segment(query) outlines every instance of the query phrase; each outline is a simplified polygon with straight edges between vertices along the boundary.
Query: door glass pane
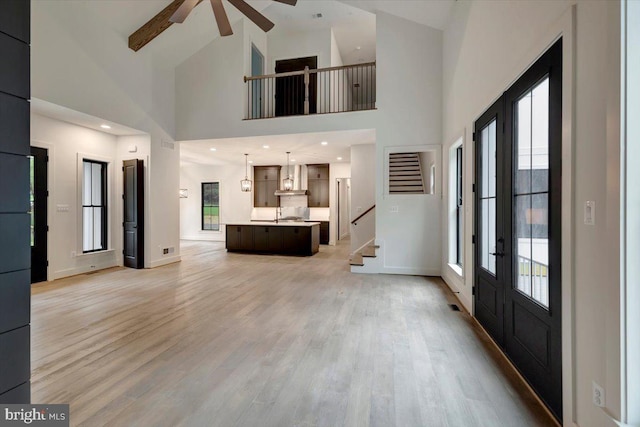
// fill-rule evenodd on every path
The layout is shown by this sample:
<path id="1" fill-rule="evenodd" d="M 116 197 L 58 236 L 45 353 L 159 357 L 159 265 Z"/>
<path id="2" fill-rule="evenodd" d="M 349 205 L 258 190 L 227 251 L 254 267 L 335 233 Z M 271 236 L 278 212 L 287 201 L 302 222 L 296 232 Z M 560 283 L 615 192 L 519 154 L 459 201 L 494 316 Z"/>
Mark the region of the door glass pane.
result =
<path id="1" fill-rule="evenodd" d="M 480 232 L 481 236 L 481 266 L 486 270 L 495 275 L 496 269 L 496 261 L 495 257 L 496 247 L 496 176 L 497 172 L 496 159 L 496 119 L 495 119 L 481 131 L 480 140 L 480 150 L 482 157 L 482 165 L 480 189 L 481 193 L 481 228 Z"/>
<path id="2" fill-rule="evenodd" d="M 516 266 L 516 289 L 547 308 L 549 303 L 548 260 L 549 256 L 548 208 L 549 190 L 549 85 L 547 77 L 517 101 L 515 112 L 516 134 L 517 141 L 515 145 L 517 166 L 514 177 L 515 196 L 514 201 L 515 262 Z"/>

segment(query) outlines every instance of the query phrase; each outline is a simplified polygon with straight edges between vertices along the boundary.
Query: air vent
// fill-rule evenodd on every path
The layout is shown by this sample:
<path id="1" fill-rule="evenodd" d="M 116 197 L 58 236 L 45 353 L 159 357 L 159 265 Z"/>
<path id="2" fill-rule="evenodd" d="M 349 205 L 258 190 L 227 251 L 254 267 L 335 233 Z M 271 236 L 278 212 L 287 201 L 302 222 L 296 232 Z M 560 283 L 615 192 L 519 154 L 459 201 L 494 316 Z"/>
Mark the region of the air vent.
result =
<path id="1" fill-rule="evenodd" d="M 323 17 L 323 14 L 321 13 L 316 13 L 312 15 L 313 19 L 319 19 Z"/>
<path id="2" fill-rule="evenodd" d="M 459 311 L 457 312 L 461 311 L 459 307 L 458 308 L 457 304 L 449 304 L 450 309 L 453 311 Z"/>
<path id="3" fill-rule="evenodd" d="M 175 149 L 175 144 L 172 142 L 166 141 L 162 140 L 164 141 L 161 141 L 161 147 L 173 150 Z"/>

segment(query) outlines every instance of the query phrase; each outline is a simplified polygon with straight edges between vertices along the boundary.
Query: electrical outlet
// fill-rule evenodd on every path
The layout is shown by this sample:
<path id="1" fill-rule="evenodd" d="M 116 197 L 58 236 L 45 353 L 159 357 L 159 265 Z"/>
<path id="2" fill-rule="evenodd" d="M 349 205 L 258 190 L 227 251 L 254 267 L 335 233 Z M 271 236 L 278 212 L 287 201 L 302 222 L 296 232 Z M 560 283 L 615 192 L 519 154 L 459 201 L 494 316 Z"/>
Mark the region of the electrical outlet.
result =
<path id="1" fill-rule="evenodd" d="M 395 205 L 393 206 L 391 206 L 390 211 L 392 213 L 398 213 L 399 211 L 399 207 Z"/>
<path id="2" fill-rule="evenodd" d="M 603 388 L 594 381 L 592 383 L 592 396 L 593 404 L 596 406 L 601 407 L 605 407 L 605 392 Z"/>
<path id="3" fill-rule="evenodd" d="M 169 253 L 169 248 L 164 248 L 163 250 L 163 254 L 165 255 Z"/>

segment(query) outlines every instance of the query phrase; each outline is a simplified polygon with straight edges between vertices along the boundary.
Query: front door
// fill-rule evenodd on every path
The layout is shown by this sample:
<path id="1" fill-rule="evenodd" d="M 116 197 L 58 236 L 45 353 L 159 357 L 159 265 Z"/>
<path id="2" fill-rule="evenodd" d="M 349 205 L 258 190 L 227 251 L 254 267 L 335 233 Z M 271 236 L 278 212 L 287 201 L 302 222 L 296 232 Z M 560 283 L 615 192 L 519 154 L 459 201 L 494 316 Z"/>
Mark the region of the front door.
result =
<path id="1" fill-rule="evenodd" d="M 31 218 L 31 283 L 35 283 L 42 282 L 47 280 L 47 236 L 48 232 L 47 217 L 47 210 L 48 188 L 47 178 L 48 174 L 48 150 L 36 147 L 31 147 L 30 166 L 30 186 Z"/>
<path id="2" fill-rule="evenodd" d="M 123 194 L 123 223 L 124 229 L 123 250 L 124 266 L 139 269 L 144 268 L 144 169 L 143 160 L 124 160 L 123 173 L 123 181 L 124 185 Z"/>
<path id="3" fill-rule="evenodd" d="M 475 124 L 476 156 L 476 247 L 474 300 L 476 317 L 558 419 L 562 416 L 561 313 L 561 199 L 562 43 L 560 39 L 530 69 L 525 72 Z"/>
<path id="4" fill-rule="evenodd" d="M 303 115 L 304 113 L 305 90 L 304 75 L 293 75 L 295 76 L 276 77 L 276 91 L 275 95 L 276 109 L 276 116 Z M 276 61 L 275 72 L 282 73 L 302 71 L 308 66 L 310 70 L 317 69 L 317 56 Z M 317 73 L 312 73 L 309 77 L 309 114 L 315 114 L 317 110 Z"/>

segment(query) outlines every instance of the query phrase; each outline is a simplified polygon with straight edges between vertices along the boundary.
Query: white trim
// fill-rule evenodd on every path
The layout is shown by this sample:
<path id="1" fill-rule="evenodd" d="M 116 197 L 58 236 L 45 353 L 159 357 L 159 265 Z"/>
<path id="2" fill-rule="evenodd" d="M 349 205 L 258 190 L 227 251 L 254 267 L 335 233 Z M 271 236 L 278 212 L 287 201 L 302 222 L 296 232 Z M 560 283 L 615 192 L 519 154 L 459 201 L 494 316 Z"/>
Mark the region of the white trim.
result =
<path id="1" fill-rule="evenodd" d="M 170 257 L 164 258 L 150 262 L 149 268 L 154 268 L 173 263 L 180 262 L 181 262 L 181 256 L 179 255 L 178 255 Z"/>
<path id="2" fill-rule="evenodd" d="M 107 167 L 107 174 L 106 178 L 107 194 L 106 200 L 107 218 L 106 222 L 107 230 L 107 250 L 113 249 L 113 229 L 112 225 L 113 215 L 113 210 L 116 204 L 113 199 L 113 186 L 110 180 L 115 179 L 114 168 L 115 158 L 81 152 L 77 152 L 77 157 L 76 208 L 77 213 L 76 218 L 76 228 L 77 232 L 76 245 L 76 252 L 83 255 L 83 224 L 82 211 L 83 171 L 83 160 L 92 160 L 106 163 Z"/>
<path id="3" fill-rule="evenodd" d="M 437 144 L 425 145 L 388 146 L 384 148 L 383 163 L 383 199 L 392 198 L 438 197 L 442 198 L 442 146 Z M 389 194 L 389 155 L 392 153 L 417 152 L 415 153 L 429 152 L 431 151 L 435 152 L 435 157 L 436 161 L 435 168 L 435 178 L 436 182 L 434 194 Z"/>
<path id="4" fill-rule="evenodd" d="M 83 266 L 66 269 L 62 270 L 54 271 L 52 277 L 51 281 L 77 275 L 84 274 L 91 272 L 98 271 L 119 266 L 116 260 L 112 259 L 105 262 L 97 263 L 93 266 Z"/>

